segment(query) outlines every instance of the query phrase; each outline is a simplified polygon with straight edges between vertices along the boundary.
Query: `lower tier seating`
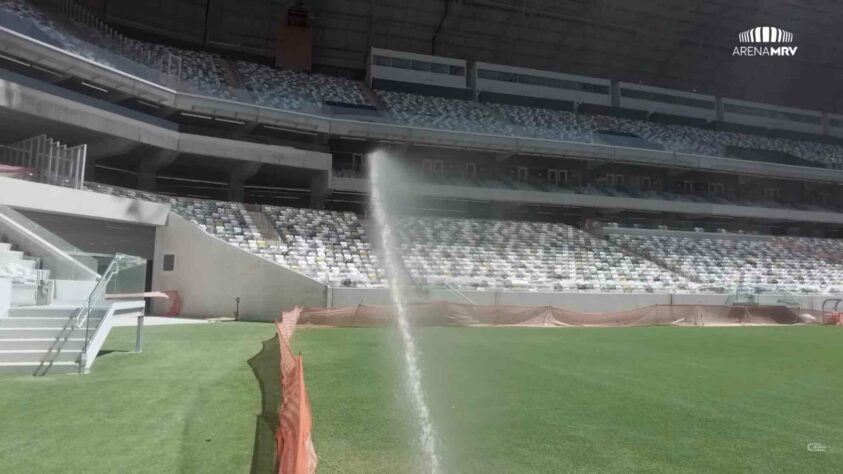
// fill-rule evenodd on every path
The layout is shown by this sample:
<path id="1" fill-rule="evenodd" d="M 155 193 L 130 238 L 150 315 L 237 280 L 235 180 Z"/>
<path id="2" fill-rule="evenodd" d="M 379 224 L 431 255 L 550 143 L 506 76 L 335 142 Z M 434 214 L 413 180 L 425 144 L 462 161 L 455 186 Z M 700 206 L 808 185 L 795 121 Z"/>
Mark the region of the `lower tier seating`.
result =
<path id="1" fill-rule="evenodd" d="M 533 291 L 654 292 L 734 292 L 740 289 L 757 293 L 834 293 L 843 291 L 843 242 L 837 240 L 784 237 L 733 236 L 729 238 L 710 236 L 695 237 L 612 234 L 605 240 L 564 224 L 481 219 L 403 216 L 394 218 L 405 272 L 417 287 Z M 168 204 L 173 210 L 213 236 L 332 286 L 383 287 L 387 282 L 364 223 L 355 213 L 270 206 L 260 208 L 277 232 L 277 236 L 262 235 L 243 204 L 166 196 L 99 184 L 89 184 L 89 189 L 98 192 Z"/>
<path id="2" fill-rule="evenodd" d="M 838 292 L 843 286 L 843 266 L 823 257 L 823 252 L 832 252 L 840 243 L 825 239 L 766 238 L 704 238 L 669 236 L 612 235 L 610 241 L 676 272 L 699 284 L 701 290 L 723 292 L 748 291 L 754 293 L 776 293 L 815 294 L 827 292 Z"/>

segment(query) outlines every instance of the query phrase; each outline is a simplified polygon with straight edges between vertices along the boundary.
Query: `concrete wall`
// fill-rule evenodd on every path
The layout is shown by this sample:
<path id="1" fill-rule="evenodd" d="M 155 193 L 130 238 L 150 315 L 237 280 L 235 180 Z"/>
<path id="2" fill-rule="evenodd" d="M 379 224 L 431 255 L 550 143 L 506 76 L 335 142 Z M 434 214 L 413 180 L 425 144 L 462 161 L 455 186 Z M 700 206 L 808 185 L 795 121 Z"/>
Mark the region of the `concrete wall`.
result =
<path id="1" fill-rule="evenodd" d="M 79 249 L 88 253 L 113 255 L 119 253 L 135 256 L 150 260 L 154 257 L 155 227 L 148 225 L 99 220 L 80 216 L 69 216 L 24 210 L 20 213 Z"/>
<path id="2" fill-rule="evenodd" d="M 431 290 L 429 298 L 423 299 L 433 301 L 449 301 L 459 303 L 471 303 L 481 305 L 508 305 L 532 307 L 549 305 L 576 311 L 589 312 L 609 312 L 630 310 L 657 304 L 706 304 L 719 305 L 726 304 L 730 295 L 706 294 L 658 294 L 640 293 L 636 294 L 618 293 L 569 293 L 510 291 L 475 291 Z M 361 304 L 375 305 L 389 303 L 388 289 L 367 289 L 333 288 L 329 290 L 329 306 L 336 307 Z"/>
<path id="3" fill-rule="evenodd" d="M 87 300 L 97 283 L 97 281 L 60 280 L 59 280 L 54 280 L 54 289 L 53 302 L 65 304 L 71 303 L 80 303 Z M 135 291 L 138 292 L 144 290 L 142 289 Z"/>
<path id="4" fill-rule="evenodd" d="M 105 220 L 150 225 L 164 225 L 170 208 L 166 205 L 55 186 L 9 178 L 0 178 L 0 203 L 19 210 L 28 210 Z"/>
<path id="5" fill-rule="evenodd" d="M 477 291 L 431 290 L 429 297 L 410 299 L 415 302 L 428 301 L 448 301 L 458 303 L 471 303 L 481 305 L 507 305 L 531 307 L 549 305 L 575 311 L 599 313 L 631 310 L 652 305 L 661 304 L 688 305 L 692 304 L 715 305 L 732 304 L 732 294 L 697 294 L 603 293 L 565 293 L 513 291 Z M 329 307 L 337 307 L 360 304 L 375 305 L 390 304 L 388 289 L 379 289 L 330 288 L 328 292 Z M 821 310 L 824 301 L 831 298 L 843 298 L 843 295 L 802 295 L 796 296 L 760 295 L 757 302 L 761 305 L 789 305 L 789 301 L 798 301 L 802 309 Z"/>
<path id="6" fill-rule="evenodd" d="M 487 201 L 546 204 L 562 206 L 605 208 L 655 212 L 674 212 L 686 214 L 712 215 L 742 218 L 763 218 L 772 220 L 835 223 L 839 224 L 843 223 L 843 214 L 831 212 L 807 211 L 792 209 L 768 208 L 723 204 L 622 197 L 603 195 L 577 194 L 568 192 L 553 192 L 526 190 L 444 185 L 417 182 L 405 186 L 405 193 L 421 196 L 431 196 L 476 201 Z M 369 189 L 367 179 L 332 177 L 329 184 L 332 189 L 339 191 L 368 193 Z"/>
<path id="7" fill-rule="evenodd" d="M 322 306 L 326 305 L 327 291 L 323 284 L 213 237 L 179 216 L 171 213 L 167 225 L 157 229 L 153 276 L 153 291 L 178 290 L 183 303 L 182 315 L 196 317 L 230 317 L 235 309 L 235 298 L 240 296 L 240 319 L 271 321 L 277 319 L 281 311 L 298 305 L 309 306 Z M 164 254 L 174 254 L 175 264 L 173 271 L 163 271 Z M 153 305 L 153 314 L 164 314 L 169 306 L 169 302 L 157 300 Z"/>
<path id="8" fill-rule="evenodd" d="M 11 305 L 11 292 L 12 280 L 9 278 L 0 278 L 0 318 L 8 316 L 8 311 Z"/>

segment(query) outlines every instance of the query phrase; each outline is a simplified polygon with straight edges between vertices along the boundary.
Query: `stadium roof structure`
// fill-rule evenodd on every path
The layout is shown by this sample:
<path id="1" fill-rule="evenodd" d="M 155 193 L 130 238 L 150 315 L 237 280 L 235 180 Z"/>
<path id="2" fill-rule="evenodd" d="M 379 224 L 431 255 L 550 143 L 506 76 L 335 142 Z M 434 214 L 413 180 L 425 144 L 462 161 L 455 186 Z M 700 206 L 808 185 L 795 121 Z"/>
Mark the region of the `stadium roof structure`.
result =
<path id="1" fill-rule="evenodd" d="M 370 47 L 376 47 L 594 76 L 783 105 L 830 111 L 843 111 L 843 47 L 839 30 L 843 20 L 843 6 L 833 0 L 679 0 L 451 0 L 429 1 L 403 0 L 307 0 L 314 21 L 314 63 L 360 68 Z M 773 26 L 791 32 L 798 50 L 795 57 L 732 57 L 740 33 L 756 26 Z"/>

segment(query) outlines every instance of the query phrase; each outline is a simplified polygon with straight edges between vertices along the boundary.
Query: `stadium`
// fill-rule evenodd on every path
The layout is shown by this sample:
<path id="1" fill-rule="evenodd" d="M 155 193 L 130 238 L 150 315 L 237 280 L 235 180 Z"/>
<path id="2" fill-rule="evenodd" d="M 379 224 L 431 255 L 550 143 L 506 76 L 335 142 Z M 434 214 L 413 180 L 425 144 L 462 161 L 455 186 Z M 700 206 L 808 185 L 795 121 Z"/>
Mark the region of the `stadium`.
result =
<path id="1" fill-rule="evenodd" d="M 843 7 L 829 0 L 698 1 L 612 0 L 369 0 L 0 0 L 0 469 L 3 473 L 64 472 L 308 473 L 685 472 L 839 472 L 843 462 L 843 175 Z"/>

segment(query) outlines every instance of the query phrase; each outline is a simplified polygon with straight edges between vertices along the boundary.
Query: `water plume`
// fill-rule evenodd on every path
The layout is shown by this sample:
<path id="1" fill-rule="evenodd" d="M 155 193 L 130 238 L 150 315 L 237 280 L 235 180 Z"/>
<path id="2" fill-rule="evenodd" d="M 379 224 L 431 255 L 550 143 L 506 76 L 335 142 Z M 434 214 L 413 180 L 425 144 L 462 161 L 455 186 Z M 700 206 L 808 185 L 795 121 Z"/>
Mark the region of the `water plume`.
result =
<path id="1" fill-rule="evenodd" d="M 422 376 L 419 364 L 420 360 L 419 352 L 412 334 L 409 321 L 406 283 L 401 274 L 401 266 L 399 259 L 398 243 L 388 210 L 402 199 L 400 174 L 386 152 L 376 151 L 368 155 L 368 161 L 371 191 L 371 204 L 375 227 L 379 232 L 381 252 L 388 282 L 391 302 L 396 311 L 397 324 L 403 346 L 409 393 L 419 429 L 419 437 L 427 470 L 432 473 L 438 473 L 440 469 L 434 430 L 429 409 L 426 403 L 422 385 Z"/>

